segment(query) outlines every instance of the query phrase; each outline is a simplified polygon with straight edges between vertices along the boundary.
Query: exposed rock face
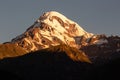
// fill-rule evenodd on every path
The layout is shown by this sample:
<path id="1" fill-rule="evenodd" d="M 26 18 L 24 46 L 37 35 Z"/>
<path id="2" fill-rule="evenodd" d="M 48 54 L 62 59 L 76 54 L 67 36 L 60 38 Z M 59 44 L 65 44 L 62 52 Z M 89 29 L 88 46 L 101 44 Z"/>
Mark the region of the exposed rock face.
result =
<path id="1" fill-rule="evenodd" d="M 107 59 L 105 58 L 111 58 L 111 56 L 114 53 L 119 53 L 120 51 L 120 37 L 116 36 L 111 36 L 109 37 L 103 34 L 101 35 L 95 35 L 91 33 L 86 32 L 85 30 L 76 23 L 75 22 L 70 20 L 63 15 L 57 12 L 53 11 L 49 12 L 47 12 L 42 15 L 39 19 L 35 21 L 33 25 L 31 26 L 22 34 L 13 39 L 12 40 L 11 42 L 16 44 L 17 45 L 22 47 L 28 51 L 34 51 L 42 49 L 49 48 L 53 46 L 56 46 L 62 44 L 69 45 L 67 46 L 73 47 L 78 49 L 82 52 L 88 55 L 88 57 L 96 59 L 101 58 Z M 103 61 L 102 59 L 101 61 Z M 117 54 L 114 54 L 115 55 Z"/>
<path id="2" fill-rule="evenodd" d="M 19 36 L 15 37 L 17 38 L 12 39 L 12 42 L 24 48 L 29 51 L 33 51 L 41 49 L 47 48 L 51 46 L 55 46 L 60 44 L 63 43 L 69 45 L 69 46 L 79 48 L 77 43 L 78 43 L 76 39 L 76 37 L 79 37 L 80 40 L 82 35 L 83 36 L 87 39 L 93 36 L 93 34 L 91 33 L 86 32 L 85 30 L 81 28 L 78 24 L 73 21 L 70 20 L 63 15 L 57 12 L 53 11 L 50 12 L 47 12 L 45 13 L 37 20 L 36 21 L 32 26 L 27 29 L 24 33 Z"/>
<path id="3" fill-rule="evenodd" d="M 88 55 L 90 59 L 91 57 L 91 60 L 93 60 L 97 62 L 98 60 L 102 62 L 103 63 L 105 63 L 107 61 L 108 62 L 110 60 L 120 58 L 120 37 L 118 36 L 110 36 L 108 37 L 104 35 L 98 35 L 95 37 L 90 39 L 89 44 L 85 42 L 87 40 L 80 41 L 85 43 L 89 45 L 80 45 L 83 46 L 79 49 L 81 50 L 87 55 Z"/>
<path id="4" fill-rule="evenodd" d="M 28 52 L 27 51 L 21 47 L 14 44 L 12 44 L 8 42 L 7 42 L 3 44 L 0 44 L 0 60 L 5 58 L 16 57 L 24 55 Z"/>

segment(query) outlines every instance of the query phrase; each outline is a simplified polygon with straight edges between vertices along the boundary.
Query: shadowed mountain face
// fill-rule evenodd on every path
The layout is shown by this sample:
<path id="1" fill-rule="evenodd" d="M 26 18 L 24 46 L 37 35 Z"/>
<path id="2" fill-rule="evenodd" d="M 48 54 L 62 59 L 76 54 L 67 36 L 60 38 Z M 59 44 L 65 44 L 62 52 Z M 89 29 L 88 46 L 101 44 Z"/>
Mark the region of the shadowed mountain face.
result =
<path id="1" fill-rule="evenodd" d="M 84 53 L 85 51 L 85 54 L 89 57 L 91 61 L 95 62 L 98 61 L 96 62 L 101 61 L 102 63 L 106 62 L 110 61 L 108 60 L 116 59 L 120 58 L 119 54 L 120 56 L 119 51 L 120 53 L 120 37 L 116 36 L 112 36 L 106 37 L 107 36 L 103 36 L 101 37 L 100 38 L 100 39 L 104 39 L 107 40 L 107 43 L 100 44 L 96 45 L 97 44 L 92 44 L 85 46 L 84 45 L 79 49 L 82 50 Z M 93 41 L 95 40 L 90 40 Z"/>
<path id="2" fill-rule="evenodd" d="M 76 79 L 80 76 L 81 76 L 80 78 L 84 77 L 80 75 L 83 75 L 84 73 L 84 69 L 85 71 L 88 67 L 89 68 L 90 63 L 87 62 L 89 62 L 89 58 L 88 60 L 87 56 L 83 56 L 82 53 L 78 53 L 84 58 L 84 57 L 86 58 L 82 60 L 85 62 L 76 61 L 74 60 L 80 59 L 73 55 L 72 60 L 71 57 L 68 55 L 74 54 L 76 53 L 71 53 L 74 51 L 70 50 L 69 52 L 71 52 L 70 54 L 66 53 L 66 49 L 70 49 L 67 46 L 67 48 L 63 46 L 58 46 L 56 49 L 56 47 L 54 48 L 46 49 L 30 53 L 23 56 L 18 57 L 14 58 L 10 58 L 1 60 L 0 63 L 0 69 L 4 71 L 7 71 L 13 73 L 19 77 L 17 78 L 20 78 L 24 80 L 32 80 L 49 79 L 55 79 L 60 80 L 67 79 Z M 80 74 L 77 74 L 78 73 Z"/>
<path id="3" fill-rule="evenodd" d="M 75 61 L 69 57 L 68 53 L 67 53 L 63 50 L 60 49 L 62 48 L 55 48 L 58 50 L 56 50 L 54 48 L 48 49 L 47 49 L 34 52 L 27 54 L 23 56 L 13 58 L 9 58 L 1 60 L 0 63 L 0 74 L 1 74 L 6 77 L 9 76 L 10 73 L 11 77 L 11 78 L 15 77 L 21 80 L 35 80 L 46 79 L 63 80 L 92 80 L 90 79 L 96 80 L 111 79 L 113 80 L 117 78 L 119 79 L 118 73 L 116 73 L 120 71 L 119 64 L 120 66 L 120 59 L 115 59 L 105 63 L 101 65 L 102 64 L 91 63 L 85 62 Z M 7 74 L 2 74 L 3 72 Z M 114 53 L 117 54 L 119 53 Z M 87 60 L 89 60 L 88 58 Z"/>

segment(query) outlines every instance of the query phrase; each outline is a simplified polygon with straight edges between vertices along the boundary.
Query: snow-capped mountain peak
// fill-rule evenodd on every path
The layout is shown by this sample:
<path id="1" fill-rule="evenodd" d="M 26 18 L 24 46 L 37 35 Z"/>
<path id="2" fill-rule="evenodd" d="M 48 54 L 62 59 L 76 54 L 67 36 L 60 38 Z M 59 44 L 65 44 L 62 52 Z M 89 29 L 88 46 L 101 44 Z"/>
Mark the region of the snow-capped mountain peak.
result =
<path id="1" fill-rule="evenodd" d="M 90 35 L 86 37 L 91 37 L 92 34 L 89 33 L 89 34 L 80 26 L 75 22 L 69 19 L 63 15 L 55 11 L 51 11 L 49 12 L 44 13 L 41 17 L 40 15 L 40 17 L 36 22 L 36 24 L 34 24 L 34 28 L 35 27 L 41 26 L 41 24 L 45 25 L 43 24 L 49 25 L 49 28 L 53 28 L 57 29 L 61 32 L 67 32 L 69 30 L 70 33 L 72 34 L 70 35 L 77 36 L 85 35 L 83 34 Z"/>
<path id="2" fill-rule="evenodd" d="M 75 43 L 78 43 L 75 41 L 78 41 L 82 38 L 80 37 L 83 36 L 86 38 L 89 38 L 93 36 L 93 34 L 91 33 L 86 32 L 86 31 L 75 22 L 69 19 L 63 15 L 55 11 L 45 12 L 41 17 L 40 15 L 40 18 L 36 20 L 32 26 L 27 29 L 24 33 L 17 37 L 12 40 L 13 43 L 17 43 L 16 44 L 21 46 L 29 51 L 33 51 L 45 48 L 49 48 L 47 47 L 58 45 L 62 43 L 66 44 L 73 47 L 77 47 L 79 46 Z M 76 39 L 77 36 L 77 40 Z"/>

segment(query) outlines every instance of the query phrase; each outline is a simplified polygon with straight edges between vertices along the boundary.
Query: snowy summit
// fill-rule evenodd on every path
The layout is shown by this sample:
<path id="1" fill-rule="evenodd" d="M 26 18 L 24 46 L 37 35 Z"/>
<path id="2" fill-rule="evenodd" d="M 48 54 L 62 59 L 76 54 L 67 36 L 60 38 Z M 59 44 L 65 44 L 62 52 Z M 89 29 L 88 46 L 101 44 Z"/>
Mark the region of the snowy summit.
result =
<path id="1" fill-rule="evenodd" d="M 21 46 L 29 51 L 33 51 L 45 48 L 49 48 L 47 47 L 58 45 L 62 43 L 66 44 L 72 47 L 78 47 L 77 43 L 79 43 L 75 41 L 78 41 L 82 38 L 80 37 L 83 36 L 86 38 L 89 38 L 93 36 L 93 34 L 91 33 L 86 32 L 84 29 L 75 22 L 69 19 L 63 15 L 55 11 L 49 11 L 51 12 L 47 12 L 42 15 L 39 19 L 35 21 L 33 25 L 28 28 L 24 33 L 19 36 L 18 36 L 12 40 L 13 43 L 17 43 L 16 44 Z M 76 39 L 77 36 L 77 40 Z"/>

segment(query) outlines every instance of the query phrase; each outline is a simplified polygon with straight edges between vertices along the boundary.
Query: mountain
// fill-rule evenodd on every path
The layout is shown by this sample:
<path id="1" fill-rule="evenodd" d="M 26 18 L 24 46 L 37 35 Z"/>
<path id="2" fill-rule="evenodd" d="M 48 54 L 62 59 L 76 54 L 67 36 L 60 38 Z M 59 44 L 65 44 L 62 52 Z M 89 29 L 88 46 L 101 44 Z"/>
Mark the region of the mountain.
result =
<path id="1" fill-rule="evenodd" d="M 83 39 L 79 42 L 81 43 L 81 47 L 80 50 L 82 50 L 85 54 L 89 56 L 93 62 L 97 62 L 98 64 L 98 60 L 102 62 L 100 63 L 103 63 L 110 60 L 120 58 L 120 37 L 118 36 L 110 36 L 102 35 L 98 35 L 94 37 L 93 37 L 87 42 L 86 43 L 87 39 L 83 37 Z M 88 45 L 83 45 L 86 44 Z"/>
<path id="2" fill-rule="evenodd" d="M 43 49 L 48 48 L 62 44 L 69 45 L 67 46 L 72 47 L 80 50 L 86 54 L 84 55 L 86 55 L 93 60 L 94 59 L 98 59 L 98 57 L 106 59 L 107 58 L 111 59 L 110 55 L 113 55 L 110 53 L 119 52 L 120 50 L 120 37 L 118 36 L 107 36 L 104 34 L 97 35 L 97 34 L 90 33 L 86 31 L 80 26 L 75 22 L 69 19 L 63 15 L 55 11 L 49 11 L 51 12 L 47 12 L 42 15 L 36 20 L 32 26 L 31 26 L 22 34 L 13 39 L 12 39 L 11 43 L 15 44 L 23 48 L 29 52 L 34 51 L 40 50 Z M 106 57 L 103 56 L 106 55 Z"/>
<path id="3" fill-rule="evenodd" d="M 0 59 L 11 57 L 14 57 L 21 56 L 27 53 L 27 51 L 21 47 L 14 44 L 8 43 L 3 43 L 5 44 L 0 44 Z"/>
<path id="4" fill-rule="evenodd" d="M 63 53 L 68 56 L 71 60 L 76 61 L 84 62 L 91 63 L 91 62 L 88 57 L 87 54 L 86 56 L 84 52 L 73 47 L 70 47 L 64 44 L 59 44 L 61 45 L 51 47 L 47 49 L 42 50 L 47 53 L 48 53 L 52 52 L 53 54 L 56 53 L 54 54 L 58 53 L 62 53 L 63 55 Z"/>
<path id="5" fill-rule="evenodd" d="M 59 13 L 54 11 L 50 11 L 45 13 L 41 16 L 40 17 L 39 19 L 35 21 L 33 25 L 27 29 L 24 33 L 19 36 L 15 37 L 17 38 L 12 39 L 12 43 L 14 43 L 24 48 L 29 51 L 35 51 L 41 49 L 47 48 L 53 46 L 60 45 L 58 44 L 63 43 L 69 45 L 69 46 L 78 48 L 78 45 L 76 43 L 76 39 L 74 38 L 78 37 L 85 36 L 83 37 L 89 38 L 94 35 L 91 33 L 86 32 L 85 30 L 76 23 L 73 21 L 72 21 L 63 15 Z"/>
<path id="6" fill-rule="evenodd" d="M 53 48 L 44 49 L 27 54 L 26 54 L 22 56 L 12 58 L 8 58 L 0 60 L 0 72 L 1 78 L 6 79 L 6 78 L 12 80 L 39 80 L 43 79 L 45 80 L 49 79 L 56 80 L 104 80 L 108 79 L 113 80 L 118 79 L 120 78 L 118 73 L 120 72 L 120 58 L 118 59 L 113 60 L 110 62 L 103 65 L 96 65 L 96 63 L 89 63 L 85 61 L 89 59 L 87 59 L 86 56 L 82 56 L 82 54 L 78 54 L 78 53 L 75 55 L 79 55 L 85 58 L 83 62 L 79 61 L 73 60 L 69 57 L 66 49 L 67 49 L 71 51 L 71 49 L 72 48 L 68 47 L 65 48 L 63 44 L 62 46 L 58 46 Z M 74 55 L 76 59 L 78 57 Z M 61 48 L 64 47 L 64 50 Z M 117 54 L 116 52 L 115 54 Z"/>
<path id="7" fill-rule="evenodd" d="M 1 78 L 8 78 L 12 80 L 37 80 L 44 79 L 63 80 L 101 80 L 110 79 L 114 80 L 119 78 L 118 72 L 120 71 L 119 67 L 120 63 L 120 37 L 118 36 L 107 36 L 104 34 L 96 34 L 90 33 L 86 31 L 80 26 L 75 22 L 69 19 L 63 15 L 55 11 L 49 11 L 51 12 L 47 12 L 42 15 L 35 21 L 33 25 L 28 28 L 25 32 L 15 38 L 13 38 L 10 42 L 6 42 L 2 44 L 0 44 L 0 72 Z"/>
<path id="8" fill-rule="evenodd" d="M 70 47 L 74 49 L 77 51 L 79 50 L 81 53 L 79 53 L 83 55 L 83 54 L 89 58 L 90 58 L 91 61 L 93 61 L 93 62 L 96 61 L 96 59 L 102 58 L 105 59 L 105 60 L 112 59 L 113 57 L 111 57 L 111 55 L 116 55 L 116 54 L 111 54 L 116 52 L 120 52 L 120 37 L 119 36 L 107 36 L 105 34 L 96 35 L 96 34 L 90 33 L 84 30 L 81 26 L 78 25 L 77 23 L 67 18 L 68 18 L 61 14 L 55 11 L 50 11 L 50 12 L 47 12 L 40 16 L 38 19 L 34 22 L 34 24 L 28 28 L 25 32 L 15 38 L 12 39 L 11 42 L 8 43 L 5 43 L 5 45 L 3 43 L 2 46 L 6 46 L 7 45 L 9 47 L 13 46 L 13 49 L 11 48 L 9 49 L 8 51 L 3 51 L 5 49 L 1 48 L 1 55 L 2 57 L 0 58 L 9 57 L 7 55 L 15 54 L 13 56 L 17 55 L 16 56 L 19 56 L 23 54 L 26 54 L 33 51 L 42 50 L 42 49 L 51 48 L 51 47 L 56 47 L 59 46 L 59 45 L 64 44 L 64 46 L 61 46 L 63 47 L 66 48 L 66 46 L 65 45 L 67 45 L 67 47 Z M 20 47 L 17 50 L 19 52 L 19 51 L 23 51 L 23 53 L 21 52 L 21 54 L 16 54 L 16 53 L 13 53 L 10 51 L 10 53 L 8 53 L 8 52 L 10 49 L 13 51 L 14 51 L 14 46 Z M 71 52 L 68 52 L 67 50 L 68 54 L 72 53 L 73 55 L 74 51 L 73 52 L 71 51 Z M 4 55 L 4 52 L 7 52 L 5 53 L 6 54 L 6 56 L 3 57 L 2 55 Z M 23 50 L 25 50 L 25 53 L 24 52 Z M 20 49 L 23 48 L 23 50 Z M 61 48 L 60 46 L 59 48 Z M 72 57 L 71 58 L 72 59 Z"/>
<path id="9" fill-rule="evenodd" d="M 44 79 L 44 80 L 48 79 L 59 80 L 78 80 L 80 79 L 85 80 L 84 76 L 82 76 L 86 74 L 89 69 L 88 69 L 91 63 L 85 62 L 85 58 L 84 61 L 84 62 L 76 61 L 72 60 L 64 50 L 60 49 L 61 50 L 56 50 L 53 48 L 47 49 L 45 49 L 34 52 L 17 57 L 4 59 L 0 60 L 0 71 L 1 77 L 5 78 L 8 77 L 12 80 L 39 80 Z M 61 46 L 56 46 L 58 47 L 63 47 Z M 55 48 L 58 49 L 59 49 L 59 48 Z M 68 50 L 68 47 L 67 48 Z M 52 51 L 53 50 L 55 51 Z"/>

